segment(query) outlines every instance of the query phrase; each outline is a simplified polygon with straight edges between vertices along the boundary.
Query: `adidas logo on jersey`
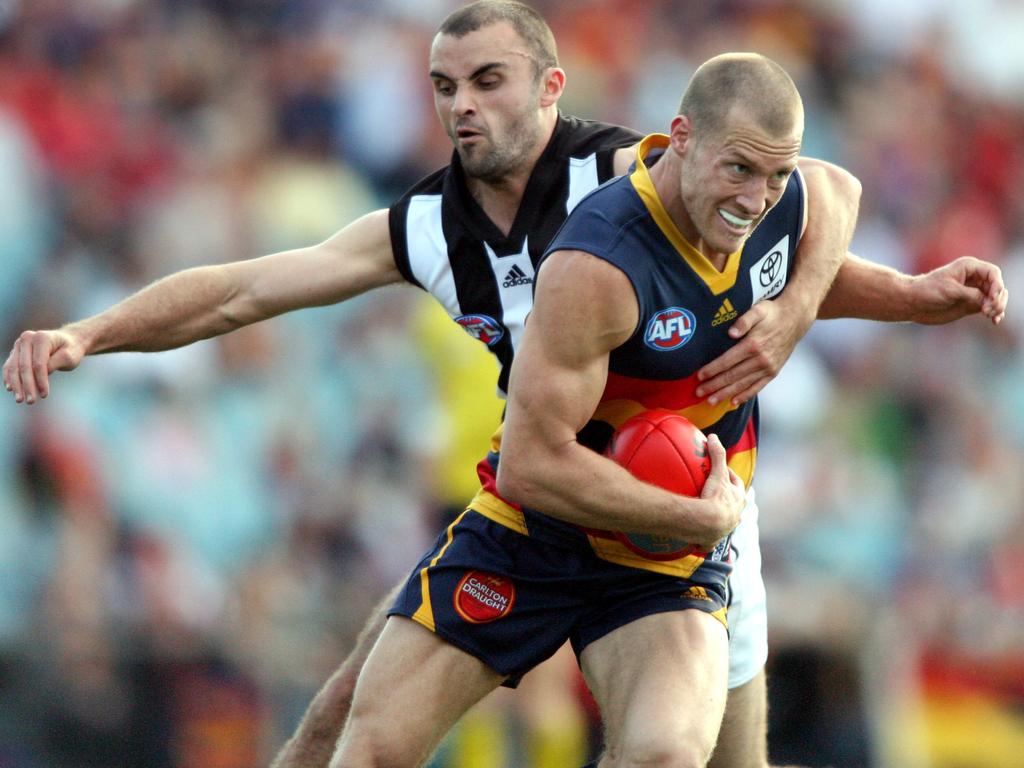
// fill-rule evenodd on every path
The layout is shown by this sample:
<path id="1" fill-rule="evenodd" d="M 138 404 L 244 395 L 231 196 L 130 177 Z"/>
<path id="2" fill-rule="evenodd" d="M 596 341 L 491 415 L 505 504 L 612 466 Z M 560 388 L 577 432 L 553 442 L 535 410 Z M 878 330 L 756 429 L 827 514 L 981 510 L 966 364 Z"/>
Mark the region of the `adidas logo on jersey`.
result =
<path id="1" fill-rule="evenodd" d="M 505 276 L 502 288 L 509 288 L 524 285 L 529 285 L 533 283 L 533 279 L 524 272 L 518 265 L 514 265 Z"/>
<path id="2" fill-rule="evenodd" d="M 712 326 L 716 326 L 734 319 L 738 314 L 731 303 L 730 300 L 726 299 L 717 311 L 713 320 L 712 321 Z"/>

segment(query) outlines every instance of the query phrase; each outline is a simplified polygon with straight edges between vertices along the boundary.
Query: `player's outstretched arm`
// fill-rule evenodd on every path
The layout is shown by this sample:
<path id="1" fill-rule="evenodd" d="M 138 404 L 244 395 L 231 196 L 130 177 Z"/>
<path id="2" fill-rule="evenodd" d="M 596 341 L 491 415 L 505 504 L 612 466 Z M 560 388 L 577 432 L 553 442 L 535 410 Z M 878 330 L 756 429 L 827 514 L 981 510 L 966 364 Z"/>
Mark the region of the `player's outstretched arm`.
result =
<path id="1" fill-rule="evenodd" d="M 820 160 L 801 158 L 799 164 L 807 189 L 807 224 L 797 251 L 794 272 L 782 294 L 776 300 L 759 302 L 735 321 L 729 330 L 730 337 L 739 340 L 736 345 L 702 368 L 698 375 L 702 383 L 697 391 L 698 396 L 705 397 L 713 404 L 728 399 L 737 404 L 750 399 L 774 378 L 817 316 L 819 307 L 838 273 L 854 231 L 861 192 L 860 182 L 844 169 Z"/>
<path id="2" fill-rule="evenodd" d="M 318 245 L 273 254 L 255 259 L 188 269 L 159 280 L 99 314 L 55 330 L 25 331 L 16 339 L 3 367 L 3 384 L 18 402 L 32 403 L 49 395 L 51 372 L 74 370 L 86 355 L 120 351 L 159 351 L 187 345 L 295 309 L 338 302 L 378 286 L 401 279 L 392 257 L 387 209 L 367 214 Z"/>
<path id="3" fill-rule="evenodd" d="M 637 480 L 622 467 L 578 443 L 575 435 L 592 416 L 606 384 L 609 352 L 629 338 L 637 326 L 638 310 L 634 291 L 626 275 L 609 263 L 579 251 L 560 251 L 547 258 L 538 276 L 534 306 L 511 372 L 508 407 L 498 475 L 498 490 L 505 498 L 540 510 L 547 514 L 583 526 L 664 535 L 711 547 L 737 525 L 744 498 L 743 484 L 727 468 L 724 449 L 711 442 L 712 471 L 701 499 L 685 498 Z"/>
<path id="4" fill-rule="evenodd" d="M 996 326 L 1003 320 L 1008 302 L 1008 293 L 999 266 L 966 255 L 924 274 L 911 276 L 850 254 L 841 267 L 839 275 L 818 312 L 820 318 L 850 317 L 889 322 L 914 322 L 924 324 L 944 324 L 972 314 L 982 314 Z"/>

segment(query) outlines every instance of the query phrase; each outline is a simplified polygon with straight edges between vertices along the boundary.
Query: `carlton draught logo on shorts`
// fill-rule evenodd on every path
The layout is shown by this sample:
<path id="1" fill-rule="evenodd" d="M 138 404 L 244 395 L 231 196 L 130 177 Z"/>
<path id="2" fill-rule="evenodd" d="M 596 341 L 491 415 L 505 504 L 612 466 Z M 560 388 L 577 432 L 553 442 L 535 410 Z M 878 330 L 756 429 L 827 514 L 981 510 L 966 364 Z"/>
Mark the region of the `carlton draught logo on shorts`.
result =
<path id="1" fill-rule="evenodd" d="M 684 308 L 676 307 L 672 307 L 656 312 L 648 322 L 644 336 L 644 340 L 647 346 L 658 351 L 671 351 L 684 345 L 692 338 L 696 328 L 696 319 L 693 313 Z"/>
<path id="2" fill-rule="evenodd" d="M 504 328 L 492 317 L 480 314 L 470 314 L 454 318 L 456 323 L 463 327 L 470 335 L 489 346 L 496 344 L 504 336 Z"/>
<path id="3" fill-rule="evenodd" d="M 511 610 L 515 601 L 515 586 L 509 579 L 478 571 L 469 571 L 459 582 L 454 595 L 454 606 L 459 615 L 468 622 L 476 624 L 488 623 L 506 616 Z"/>

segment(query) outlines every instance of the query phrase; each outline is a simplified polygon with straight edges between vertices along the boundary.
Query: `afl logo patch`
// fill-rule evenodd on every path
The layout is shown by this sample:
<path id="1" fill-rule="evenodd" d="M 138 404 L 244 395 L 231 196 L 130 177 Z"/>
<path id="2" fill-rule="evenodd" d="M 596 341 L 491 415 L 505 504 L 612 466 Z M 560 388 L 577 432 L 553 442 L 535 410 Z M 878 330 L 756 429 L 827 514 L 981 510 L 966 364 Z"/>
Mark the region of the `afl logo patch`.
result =
<path id="1" fill-rule="evenodd" d="M 454 318 L 456 323 L 463 327 L 470 335 L 486 344 L 490 347 L 497 343 L 504 335 L 504 329 L 495 319 L 486 315 L 473 314 L 465 315 Z"/>
<path id="2" fill-rule="evenodd" d="M 684 308 L 672 307 L 658 311 L 652 316 L 647 325 L 644 340 L 647 346 L 658 351 L 669 351 L 682 347 L 692 338 L 696 328 L 696 319 L 693 313 Z"/>
<path id="3" fill-rule="evenodd" d="M 469 571 L 459 582 L 454 595 L 454 606 L 459 615 L 466 621 L 475 624 L 487 623 L 502 618 L 510 612 L 515 601 L 515 588 L 512 582 L 505 578 L 478 571 Z"/>

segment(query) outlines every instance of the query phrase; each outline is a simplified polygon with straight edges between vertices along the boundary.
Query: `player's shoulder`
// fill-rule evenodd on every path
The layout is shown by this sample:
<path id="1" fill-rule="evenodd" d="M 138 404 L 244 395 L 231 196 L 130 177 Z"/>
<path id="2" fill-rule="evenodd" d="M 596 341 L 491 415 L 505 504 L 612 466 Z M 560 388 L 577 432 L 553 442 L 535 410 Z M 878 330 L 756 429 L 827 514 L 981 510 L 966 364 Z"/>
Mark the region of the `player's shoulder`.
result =
<path id="1" fill-rule="evenodd" d="M 579 203 L 572 213 L 572 217 L 579 218 L 587 217 L 592 220 L 597 219 L 615 226 L 620 226 L 644 213 L 646 209 L 629 176 L 614 177 L 589 192 Z"/>
<path id="2" fill-rule="evenodd" d="M 601 151 L 612 151 L 634 145 L 644 136 L 638 132 L 623 126 L 568 115 L 560 114 L 557 135 L 561 140 L 563 154 L 575 156 Z"/>

